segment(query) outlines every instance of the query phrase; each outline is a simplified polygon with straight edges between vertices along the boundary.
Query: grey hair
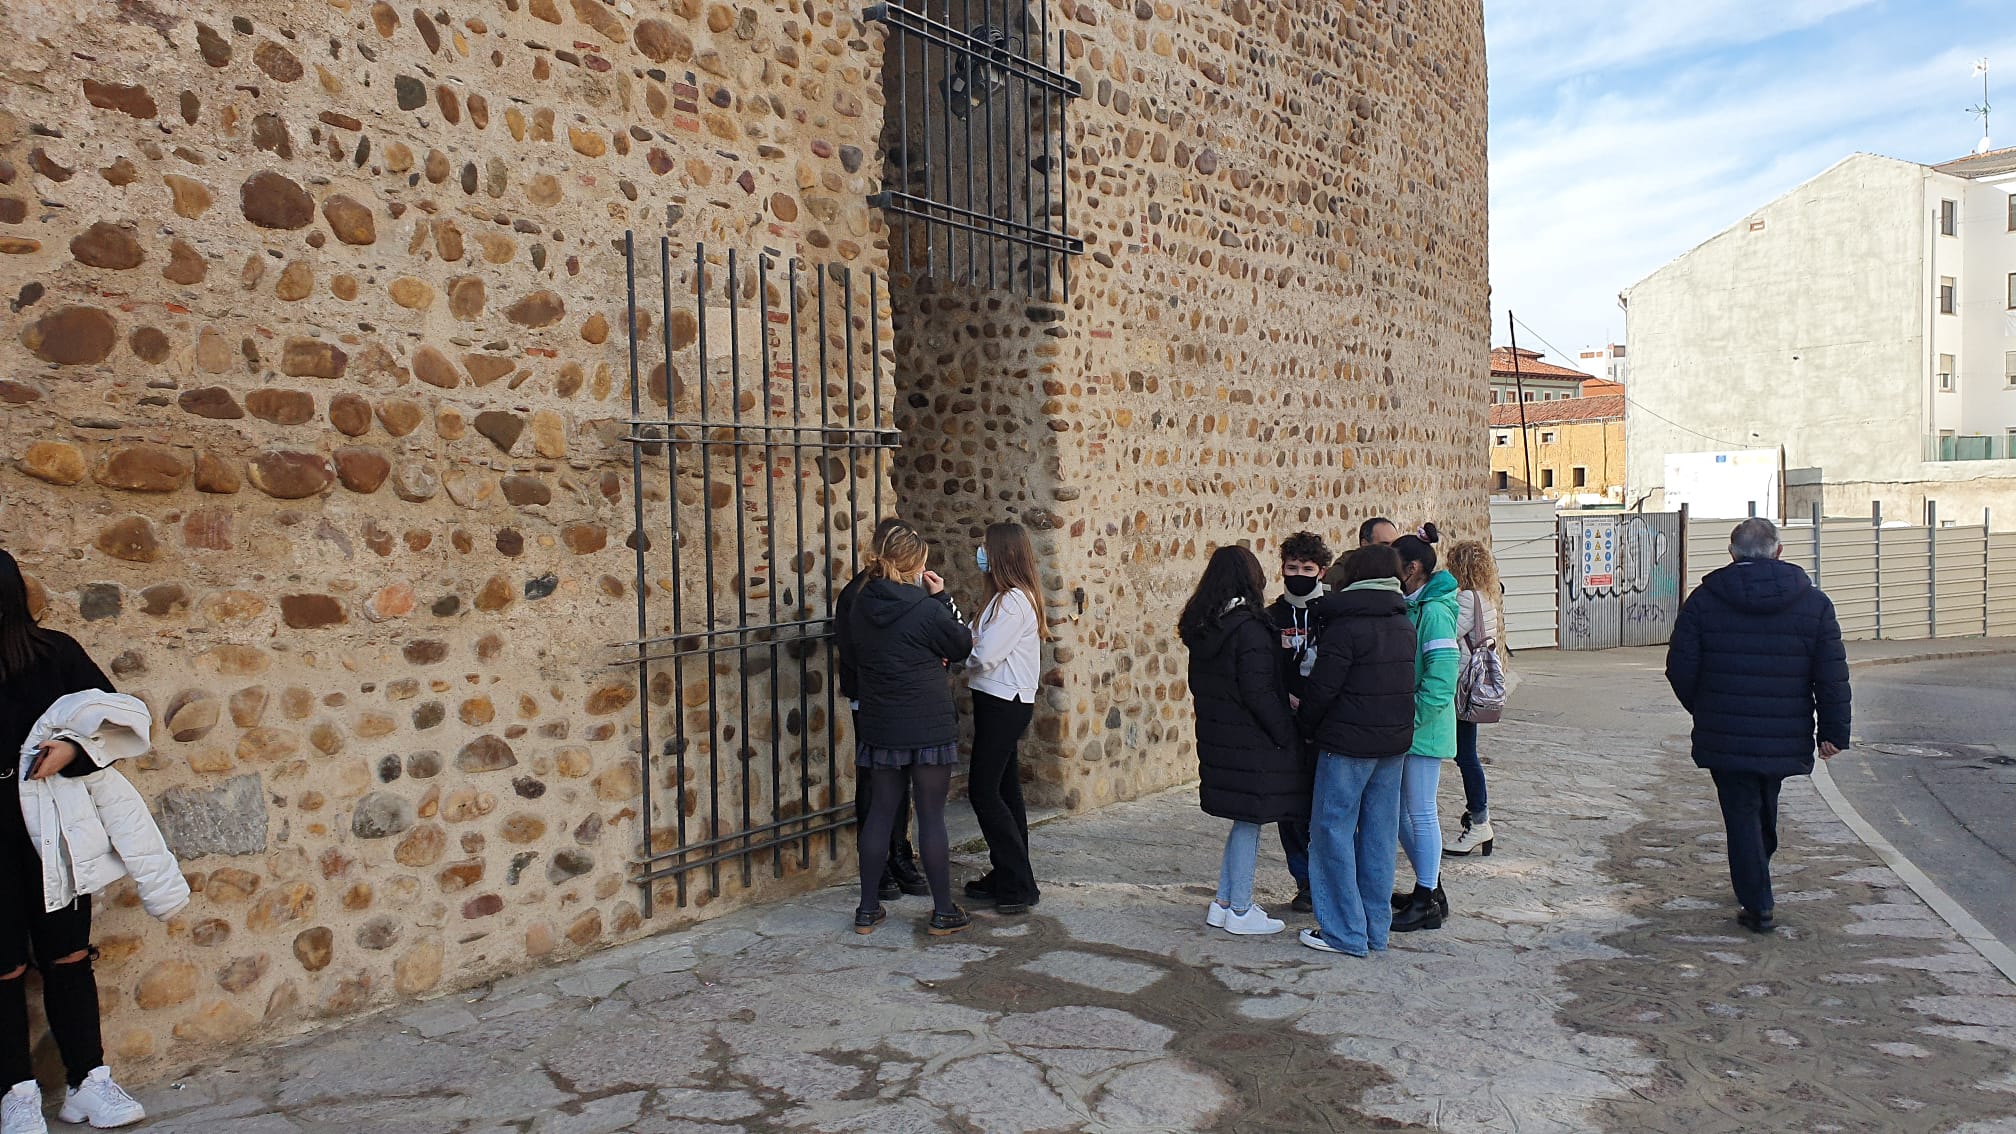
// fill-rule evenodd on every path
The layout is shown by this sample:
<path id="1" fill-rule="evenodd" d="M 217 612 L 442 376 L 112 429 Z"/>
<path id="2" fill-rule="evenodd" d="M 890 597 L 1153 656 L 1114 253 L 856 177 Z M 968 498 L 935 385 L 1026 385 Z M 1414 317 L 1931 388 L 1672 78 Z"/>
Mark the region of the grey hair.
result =
<path id="1" fill-rule="evenodd" d="M 1772 521 L 1764 518 L 1750 518 L 1740 523 L 1733 529 L 1730 540 L 1731 558 L 1738 561 L 1774 559 L 1779 553 L 1781 544 L 1778 528 Z"/>

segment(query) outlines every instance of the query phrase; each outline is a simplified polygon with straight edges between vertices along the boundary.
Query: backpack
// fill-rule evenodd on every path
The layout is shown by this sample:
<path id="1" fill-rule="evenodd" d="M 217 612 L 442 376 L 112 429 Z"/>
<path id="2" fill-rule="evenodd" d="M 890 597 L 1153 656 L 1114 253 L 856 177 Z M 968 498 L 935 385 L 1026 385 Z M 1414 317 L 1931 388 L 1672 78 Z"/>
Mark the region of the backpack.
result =
<path id="1" fill-rule="evenodd" d="M 1456 698 L 1457 715 L 1460 720 L 1476 724 L 1496 723 L 1501 720 L 1508 697 L 1505 667 L 1497 652 L 1495 638 L 1480 637 L 1484 621 L 1481 596 L 1472 592 L 1472 601 L 1476 604 L 1473 624 L 1464 639 L 1469 648 L 1460 673 Z"/>

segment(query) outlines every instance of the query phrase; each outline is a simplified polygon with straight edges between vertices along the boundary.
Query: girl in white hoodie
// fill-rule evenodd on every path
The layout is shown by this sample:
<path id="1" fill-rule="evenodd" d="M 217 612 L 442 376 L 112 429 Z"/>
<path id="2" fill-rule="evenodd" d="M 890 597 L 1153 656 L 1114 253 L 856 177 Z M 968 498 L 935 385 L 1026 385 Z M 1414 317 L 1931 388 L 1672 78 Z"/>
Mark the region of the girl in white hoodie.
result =
<path id="1" fill-rule="evenodd" d="M 990 592 L 975 621 L 973 650 L 967 661 L 973 709 L 974 739 L 968 794 L 987 843 L 992 867 L 985 876 L 967 884 L 968 896 L 993 901 L 1000 914 L 1022 914 L 1038 901 L 1039 893 L 1030 858 L 1026 810 L 1020 783 L 1019 741 L 1031 721 L 1040 677 L 1041 643 L 1048 633 L 1042 616 L 1035 554 L 1025 528 L 1013 522 L 989 525 L 975 563 L 984 572 Z"/>
<path id="2" fill-rule="evenodd" d="M 0 1134 L 45 1134 L 43 1099 L 31 1067 L 24 975 L 31 961 L 41 971 L 46 1015 L 69 1078 L 61 1119 L 106 1128 L 128 1125 L 144 1118 L 144 1110 L 112 1080 L 102 1050 L 98 991 L 92 967 L 91 900 L 87 894 L 53 911 L 46 909 L 43 861 L 28 831 L 21 803 L 23 778 L 80 777 L 100 770 L 73 740 L 50 740 L 24 765 L 17 757 L 43 714 L 63 696 L 87 690 L 114 691 L 110 681 L 73 638 L 35 625 L 30 612 L 25 581 L 12 555 L 0 550 L 0 1087 L 12 1086 L 0 1098 Z"/>

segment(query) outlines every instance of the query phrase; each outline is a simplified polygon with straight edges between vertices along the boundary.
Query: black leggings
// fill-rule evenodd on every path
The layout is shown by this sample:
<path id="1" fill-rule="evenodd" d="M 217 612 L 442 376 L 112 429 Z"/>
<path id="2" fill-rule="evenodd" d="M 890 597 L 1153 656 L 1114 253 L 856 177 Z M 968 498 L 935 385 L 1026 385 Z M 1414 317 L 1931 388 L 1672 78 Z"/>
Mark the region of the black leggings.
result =
<path id="1" fill-rule="evenodd" d="M 928 766 L 914 765 L 908 768 L 857 768 L 857 776 L 864 773 L 871 777 L 870 807 L 866 822 L 857 828 L 862 896 L 859 909 L 870 910 L 879 907 L 879 883 L 886 866 L 904 783 L 908 781 L 916 817 L 917 847 L 933 895 L 935 912 L 950 913 L 956 908 L 952 899 L 945 811 L 953 765 Z"/>
<path id="2" fill-rule="evenodd" d="M 974 734 L 968 794 L 989 850 L 994 895 L 998 902 L 1033 903 L 1040 897 L 1030 858 L 1026 809 L 1020 781 L 1019 742 L 1031 720 L 1035 705 L 975 691 L 972 695 Z"/>
<path id="3" fill-rule="evenodd" d="M 72 905 L 53 912 L 42 911 L 39 869 L 31 877 L 34 883 L 31 907 L 14 902 L 0 912 L 0 919 L 13 923 L 0 930 L 9 939 L 0 943 L 0 979 L 27 960 L 19 946 L 32 945 L 33 960 L 42 977 L 45 1012 L 72 1087 L 80 1086 L 92 1070 L 104 1063 L 97 988 L 89 943 L 91 898 L 82 896 Z M 33 1079 L 24 974 L 0 981 L 0 1081 L 0 1089 Z M 82 960 L 64 963 L 60 959 L 81 951 L 87 954 Z"/>

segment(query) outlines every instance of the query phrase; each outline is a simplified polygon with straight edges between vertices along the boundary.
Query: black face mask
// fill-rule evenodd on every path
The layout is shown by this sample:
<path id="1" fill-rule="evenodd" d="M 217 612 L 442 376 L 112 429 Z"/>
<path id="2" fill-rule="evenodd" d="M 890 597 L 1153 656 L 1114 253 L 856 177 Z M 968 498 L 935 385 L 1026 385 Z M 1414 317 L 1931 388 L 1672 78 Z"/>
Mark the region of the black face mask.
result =
<path id="1" fill-rule="evenodd" d="M 1284 576 L 1284 585 L 1287 592 L 1297 597 L 1305 597 L 1313 593 L 1318 587 L 1320 580 L 1314 576 L 1302 575 Z"/>

